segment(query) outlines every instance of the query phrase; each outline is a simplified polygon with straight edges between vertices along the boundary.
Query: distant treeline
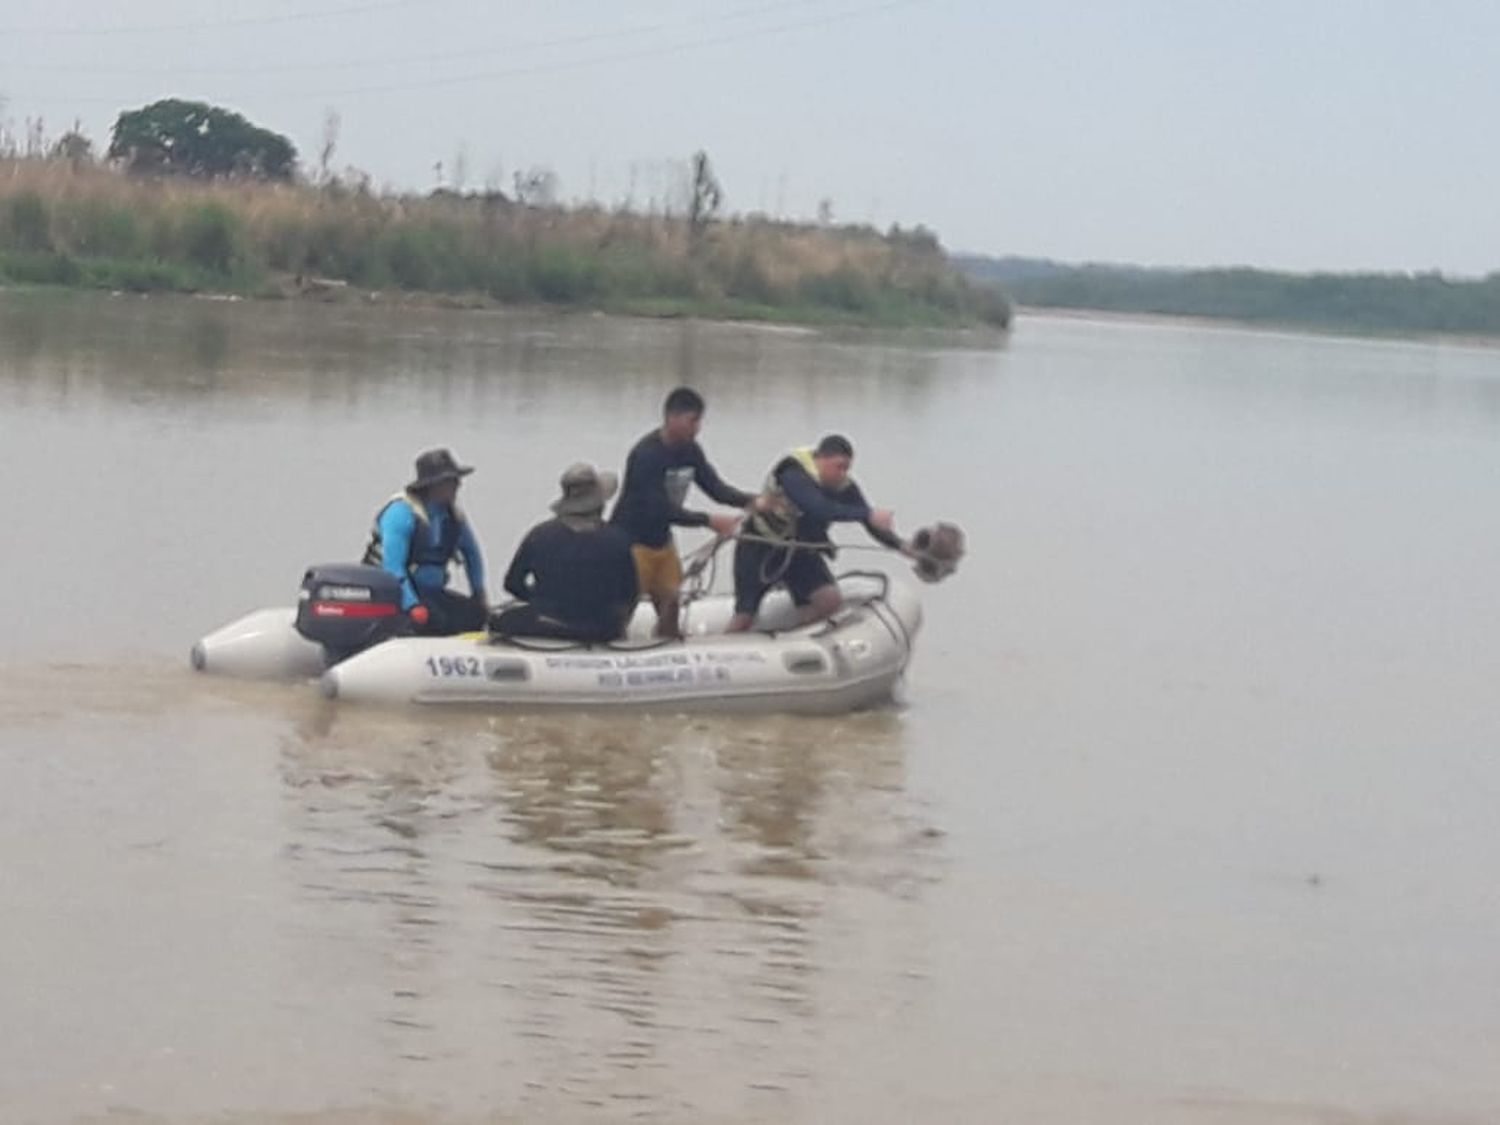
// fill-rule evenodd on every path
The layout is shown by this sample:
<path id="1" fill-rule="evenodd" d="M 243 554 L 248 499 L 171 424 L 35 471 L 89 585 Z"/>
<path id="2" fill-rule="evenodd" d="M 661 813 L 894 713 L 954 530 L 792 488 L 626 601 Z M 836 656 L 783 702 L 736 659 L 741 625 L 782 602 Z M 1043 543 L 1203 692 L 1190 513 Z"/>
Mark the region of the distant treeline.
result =
<path id="1" fill-rule="evenodd" d="M 1479 280 L 1458 280 L 1435 273 L 1330 273 L 1296 274 L 1241 268 L 1189 270 L 1110 265 L 1068 265 L 1040 259 L 956 256 L 954 261 L 974 279 L 999 284 L 1020 305 L 1221 318 L 1240 321 L 1371 332 L 1500 335 L 1500 271 Z"/>
<path id="2" fill-rule="evenodd" d="M 0 281 L 151 291 L 217 291 L 264 295 L 338 292 L 339 282 L 358 289 L 448 294 L 464 300 L 537 302 L 663 315 L 691 314 L 798 321 L 943 326 L 1008 324 L 1010 307 L 999 291 L 959 272 L 930 232 L 790 223 L 756 218 L 708 218 L 521 203 L 498 192 L 386 196 L 362 184 L 278 182 L 255 178 L 144 174 L 54 150 L 50 155 L 0 159 Z"/>

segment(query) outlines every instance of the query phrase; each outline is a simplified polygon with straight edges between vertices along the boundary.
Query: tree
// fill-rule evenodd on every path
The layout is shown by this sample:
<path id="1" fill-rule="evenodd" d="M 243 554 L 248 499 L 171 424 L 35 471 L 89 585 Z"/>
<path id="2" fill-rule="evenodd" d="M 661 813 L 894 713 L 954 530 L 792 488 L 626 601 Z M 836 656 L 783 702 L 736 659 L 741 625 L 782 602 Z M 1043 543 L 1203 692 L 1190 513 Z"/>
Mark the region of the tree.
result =
<path id="1" fill-rule="evenodd" d="M 711 168 L 706 152 L 700 150 L 692 157 L 692 178 L 689 205 L 689 230 L 695 244 L 706 226 L 719 212 L 723 199 L 722 189 Z"/>
<path id="2" fill-rule="evenodd" d="M 76 166 L 92 163 L 94 155 L 92 142 L 82 131 L 81 122 L 75 121 L 73 127 L 62 135 L 52 146 L 49 155 L 51 159 L 68 162 Z"/>
<path id="3" fill-rule="evenodd" d="M 319 153 L 318 183 L 327 184 L 331 176 L 331 161 L 337 149 L 341 125 L 341 118 L 337 111 L 331 108 L 326 111 Z"/>
<path id="4" fill-rule="evenodd" d="M 114 126 L 108 158 L 124 160 L 132 171 L 177 173 L 204 178 L 235 175 L 274 180 L 289 180 L 294 175 L 297 151 L 285 136 L 253 125 L 237 112 L 200 102 L 166 99 L 136 110 L 121 112 Z"/>
<path id="5" fill-rule="evenodd" d="M 462 194 L 466 186 L 469 166 L 467 144 L 460 142 L 452 163 L 452 184 L 454 191 Z"/>
<path id="6" fill-rule="evenodd" d="M 545 208 L 555 205 L 558 195 L 559 183 L 557 175 L 550 169 L 542 166 L 536 166 L 524 172 L 516 170 L 513 180 L 516 200 L 525 206 Z"/>
<path id="7" fill-rule="evenodd" d="M 26 127 L 24 154 L 27 159 L 41 158 L 46 152 L 46 137 L 44 119 L 39 116 L 35 118 L 26 118 Z"/>

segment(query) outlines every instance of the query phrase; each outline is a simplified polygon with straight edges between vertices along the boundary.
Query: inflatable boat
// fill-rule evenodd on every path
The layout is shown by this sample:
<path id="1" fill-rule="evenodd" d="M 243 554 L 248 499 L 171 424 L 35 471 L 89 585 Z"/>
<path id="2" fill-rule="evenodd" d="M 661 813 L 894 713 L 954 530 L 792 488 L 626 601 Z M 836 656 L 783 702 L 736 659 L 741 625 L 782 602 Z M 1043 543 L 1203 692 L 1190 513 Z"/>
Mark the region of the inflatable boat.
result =
<path id="1" fill-rule="evenodd" d="M 767 596 L 752 633 L 725 634 L 733 607 L 729 595 L 706 595 L 684 606 L 683 640 L 653 640 L 654 611 L 643 602 L 622 641 L 601 645 L 473 634 L 445 637 L 378 636 L 385 605 L 369 598 L 355 575 L 366 568 L 343 568 L 341 573 L 310 570 L 299 606 L 258 610 L 202 638 L 191 651 L 192 666 L 205 673 L 258 678 L 320 678 L 324 695 L 342 700 L 542 708 L 548 707 L 839 713 L 887 702 L 910 658 L 922 615 L 915 589 L 881 572 L 852 572 L 838 578 L 845 605 L 831 620 L 799 627 L 788 594 L 778 590 Z"/>

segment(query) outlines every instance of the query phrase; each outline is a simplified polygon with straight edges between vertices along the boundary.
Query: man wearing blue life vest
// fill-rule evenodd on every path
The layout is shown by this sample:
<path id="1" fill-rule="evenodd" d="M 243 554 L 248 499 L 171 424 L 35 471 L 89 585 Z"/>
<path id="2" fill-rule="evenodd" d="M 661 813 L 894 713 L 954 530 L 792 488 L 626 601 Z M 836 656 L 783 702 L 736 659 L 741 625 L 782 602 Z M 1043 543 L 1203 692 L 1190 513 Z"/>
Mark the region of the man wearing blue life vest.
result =
<path id="1" fill-rule="evenodd" d="M 828 435 L 814 448 L 794 449 L 774 465 L 736 546 L 734 561 L 735 611 L 727 630 L 735 632 L 750 630 L 764 596 L 772 587 L 784 583 L 799 609 L 801 622 L 808 623 L 831 616 L 842 606 L 842 597 L 826 560 L 835 554 L 828 532 L 833 522 L 860 522 L 877 542 L 906 554 L 908 547 L 893 530 L 893 515 L 889 510 L 871 508 L 849 472 L 853 456 L 852 444 L 842 435 Z"/>
<path id="2" fill-rule="evenodd" d="M 630 537 L 641 593 L 650 597 L 658 614 L 656 636 L 678 637 L 682 569 L 672 533 L 673 526 L 708 527 L 721 536 L 731 535 L 739 525 L 741 514 L 706 513 L 685 508 L 688 487 L 694 483 L 716 502 L 744 510 L 755 497 L 726 483 L 707 460 L 697 438 L 705 408 L 704 399 L 693 389 L 679 386 L 665 399 L 662 425 L 641 438 L 628 454 L 622 489 L 609 521 Z"/>
<path id="3" fill-rule="evenodd" d="M 362 563 L 380 567 L 401 579 L 402 610 L 408 614 L 414 631 L 423 635 L 443 636 L 484 629 L 488 613 L 484 561 L 472 527 L 455 500 L 462 478 L 474 470 L 458 464 L 448 449 L 433 449 L 416 458 L 415 477 L 402 492 L 391 497 L 376 515 L 374 529 Z M 449 565 L 456 557 L 462 561 L 471 593 L 467 597 L 447 588 Z"/>

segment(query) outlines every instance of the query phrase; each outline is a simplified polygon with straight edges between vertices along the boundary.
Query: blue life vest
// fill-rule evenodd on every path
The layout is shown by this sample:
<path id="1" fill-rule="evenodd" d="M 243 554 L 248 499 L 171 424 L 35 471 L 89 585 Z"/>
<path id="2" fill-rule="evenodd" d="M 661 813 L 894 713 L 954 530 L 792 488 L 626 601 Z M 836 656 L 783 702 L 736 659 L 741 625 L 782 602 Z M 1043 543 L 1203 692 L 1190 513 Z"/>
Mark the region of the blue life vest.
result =
<path id="1" fill-rule="evenodd" d="M 392 504 L 403 503 L 411 508 L 417 520 L 409 544 L 409 552 L 403 568 L 406 573 L 413 576 L 421 566 L 445 567 L 455 558 L 465 516 L 455 503 L 450 510 L 449 518 L 445 520 L 441 537 L 435 540 L 431 532 L 431 520 L 424 504 L 410 493 L 398 493 L 390 498 L 375 515 L 373 532 L 362 559 L 364 565 L 379 566 L 383 565 L 383 547 L 381 539 L 380 521 Z"/>

